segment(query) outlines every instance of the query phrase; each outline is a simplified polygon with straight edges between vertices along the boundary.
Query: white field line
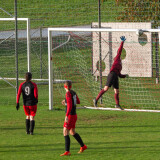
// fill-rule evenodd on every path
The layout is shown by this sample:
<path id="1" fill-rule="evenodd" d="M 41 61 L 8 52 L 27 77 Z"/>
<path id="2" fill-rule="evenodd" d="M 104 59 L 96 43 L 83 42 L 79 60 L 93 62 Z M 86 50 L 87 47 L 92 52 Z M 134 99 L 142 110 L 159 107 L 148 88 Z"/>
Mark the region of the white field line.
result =
<path id="1" fill-rule="evenodd" d="M 160 110 L 154 110 L 140 109 L 126 109 L 122 110 L 117 108 L 109 108 L 95 107 L 91 107 L 83 106 L 88 109 L 101 110 L 105 110 L 118 111 L 124 111 L 137 112 L 160 112 Z"/>

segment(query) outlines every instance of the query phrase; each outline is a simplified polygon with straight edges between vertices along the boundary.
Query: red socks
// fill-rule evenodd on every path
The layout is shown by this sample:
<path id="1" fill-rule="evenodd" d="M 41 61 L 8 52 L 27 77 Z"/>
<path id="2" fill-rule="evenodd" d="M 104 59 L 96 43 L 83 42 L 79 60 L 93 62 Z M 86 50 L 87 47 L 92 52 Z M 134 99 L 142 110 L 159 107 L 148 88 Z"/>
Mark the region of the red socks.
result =
<path id="1" fill-rule="evenodd" d="M 103 88 L 99 93 L 97 97 L 96 96 L 96 101 L 100 100 L 99 99 L 106 91 L 105 92 Z"/>
<path id="2" fill-rule="evenodd" d="M 99 93 L 97 97 L 96 96 L 96 101 L 100 100 L 99 99 L 106 91 L 105 92 L 103 88 Z M 119 93 L 115 93 L 114 97 L 115 99 L 116 104 L 119 105 Z"/>
<path id="3" fill-rule="evenodd" d="M 119 105 L 119 94 L 117 93 L 116 95 L 116 92 L 114 96 L 116 104 Z"/>

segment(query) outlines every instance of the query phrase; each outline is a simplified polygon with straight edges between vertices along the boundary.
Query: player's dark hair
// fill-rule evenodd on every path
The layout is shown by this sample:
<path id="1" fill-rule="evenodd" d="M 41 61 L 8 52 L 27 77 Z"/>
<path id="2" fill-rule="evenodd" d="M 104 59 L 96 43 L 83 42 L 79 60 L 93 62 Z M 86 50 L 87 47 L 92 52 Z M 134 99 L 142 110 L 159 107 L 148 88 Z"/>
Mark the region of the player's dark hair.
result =
<path id="1" fill-rule="evenodd" d="M 72 82 L 71 81 L 67 81 L 64 83 L 65 87 L 66 85 L 68 89 L 70 89 L 72 85 Z"/>
<path id="2" fill-rule="evenodd" d="M 27 72 L 25 76 L 26 76 L 26 81 L 30 81 L 32 78 L 32 74 L 29 72 Z"/>

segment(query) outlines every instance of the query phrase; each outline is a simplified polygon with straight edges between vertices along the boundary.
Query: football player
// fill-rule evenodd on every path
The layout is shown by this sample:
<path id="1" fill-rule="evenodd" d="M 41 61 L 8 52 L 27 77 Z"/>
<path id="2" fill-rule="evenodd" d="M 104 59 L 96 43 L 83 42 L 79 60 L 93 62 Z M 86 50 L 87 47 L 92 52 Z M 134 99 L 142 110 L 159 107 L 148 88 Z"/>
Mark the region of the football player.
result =
<path id="1" fill-rule="evenodd" d="M 65 119 L 63 127 L 63 133 L 65 140 L 65 152 L 59 156 L 69 156 L 71 155 L 70 150 L 70 141 L 69 132 L 77 141 L 80 145 L 80 151 L 77 153 L 82 153 L 83 151 L 87 149 L 87 147 L 83 142 L 80 136 L 75 130 L 76 123 L 77 119 L 76 106 L 76 104 L 80 104 L 80 101 L 76 93 L 72 90 L 71 89 L 72 86 L 71 81 L 66 81 L 64 85 L 66 92 L 65 100 L 62 101 L 62 104 L 65 105 L 66 105 L 66 112 Z"/>
<path id="2" fill-rule="evenodd" d="M 110 70 L 110 74 L 109 72 L 107 80 L 105 87 L 100 91 L 98 95 L 93 101 L 95 107 L 97 107 L 97 103 L 100 97 L 106 92 L 107 92 L 110 87 L 113 86 L 115 94 L 114 96 L 116 104 L 115 107 L 120 109 L 122 110 L 124 109 L 120 106 L 119 101 L 119 79 L 118 79 L 119 77 L 122 78 L 128 77 L 127 73 L 126 75 L 122 75 L 121 73 L 122 67 L 121 57 L 120 57 L 122 52 L 124 41 L 126 40 L 125 36 L 121 36 L 123 37 L 120 37 L 121 41 L 122 41 L 117 53 L 116 58 L 115 56 L 114 61 Z"/>
<path id="3" fill-rule="evenodd" d="M 26 117 L 26 133 L 29 134 L 33 135 L 33 134 L 35 123 L 34 117 L 35 117 L 37 109 L 38 97 L 38 92 L 37 85 L 33 82 L 31 81 L 32 77 L 32 74 L 29 72 L 28 71 L 25 75 L 26 81 L 20 84 L 17 96 L 17 103 L 16 108 L 18 111 L 19 107 L 19 102 L 21 94 L 22 92 L 23 100 L 23 106 Z"/>

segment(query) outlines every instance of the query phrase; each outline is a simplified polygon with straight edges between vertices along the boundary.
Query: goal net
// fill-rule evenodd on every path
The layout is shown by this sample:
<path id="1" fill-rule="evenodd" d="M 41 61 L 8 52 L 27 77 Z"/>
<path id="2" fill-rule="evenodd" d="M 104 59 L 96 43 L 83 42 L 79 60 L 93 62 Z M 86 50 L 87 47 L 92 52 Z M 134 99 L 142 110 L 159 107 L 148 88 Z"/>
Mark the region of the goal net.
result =
<path id="1" fill-rule="evenodd" d="M 129 29 L 111 29 L 110 27 L 101 29 L 95 28 L 48 28 L 48 50 L 49 72 L 49 109 L 53 109 L 53 107 L 61 103 L 65 96 L 65 91 L 63 86 L 64 80 L 70 80 L 73 84 L 73 90 L 75 90 L 80 99 L 82 106 L 93 106 L 93 100 L 98 94 L 101 89 L 105 86 L 108 74 L 112 65 L 113 61 L 121 42 L 120 37 L 125 35 L 126 39 L 121 57 L 122 61 L 122 74 L 128 74 L 130 78 L 119 78 L 120 102 L 121 106 L 125 108 L 142 109 L 160 109 L 160 97 L 159 90 L 160 92 L 159 71 L 159 60 L 160 55 L 159 48 L 159 42 L 158 35 L 160 30 L 156 29 L 152 29 L 142 28 L 142 31 L 137 25 L 137 28 Z M 115 106 L 114 93 L 113 87 L 111 88 L 102 96 L 102 103 L 98 103 L 98 107 L 108 107 L 110 108 Z M 58 83 L 53 83 L 56 79 Z"/>
<path id="2" fill-rule="evenodd" d="M 44 32 L 44 29 L 30 29 L 30 18 L 18 18 L 18 40 L 17 44 L 18 48 L 18 76 L 19 84 L 25 80 L 24 74 L 29 71 L 32 72 L 33 77 L 33 81 L 38 84 L 39 93 L 39 97 L 41 100 L 39 104 L 48 106 L 48 71 L 47 48 L 47 35 L 42 37 L 42 32 Z M 0 70 L 1 68 L 0 75 L 0 95 L 2 99 L 0 103 L 4 105 L 6 104 L 11 105 L 15 104 L 16 98 L 16 66 L 15 43 L 15 18 L 0 18 Z"/>
<path id="3" fill-rule="evenodd" d="M 11 104 L 15 103 L 16 95 L 16 64 L 15 45 L 15 18 L 0 18 L 0 70 L 1 68 L 0 75 L 0 89 L 1 95 L 0 95 L 3 100 L 0 103 L 3 104 Z M 28 29 L 29 23 L 29 19 L 27 18 L 18 18 L 17 20 L 19 24 L 19 28 L 20 28 L 18 36 L 19 39 L 18 46 L 20 52 L 18 52 L 19 60 L 19 75 L 24 78 L 24 73 L 28 71 L 29 65 L 29 59 L 27 58 L 30 53 L 29 39 L 28 34 L 29 36 L 29 27 Z"/>

